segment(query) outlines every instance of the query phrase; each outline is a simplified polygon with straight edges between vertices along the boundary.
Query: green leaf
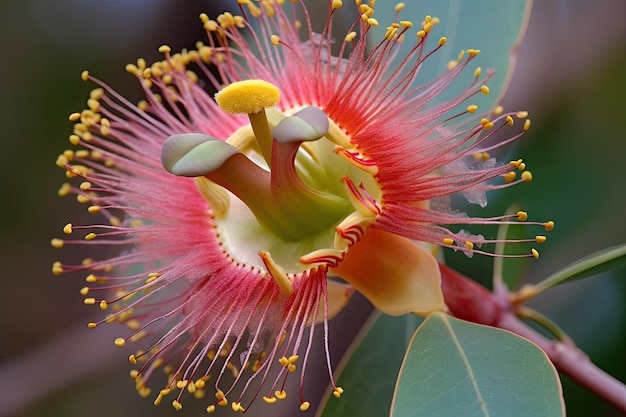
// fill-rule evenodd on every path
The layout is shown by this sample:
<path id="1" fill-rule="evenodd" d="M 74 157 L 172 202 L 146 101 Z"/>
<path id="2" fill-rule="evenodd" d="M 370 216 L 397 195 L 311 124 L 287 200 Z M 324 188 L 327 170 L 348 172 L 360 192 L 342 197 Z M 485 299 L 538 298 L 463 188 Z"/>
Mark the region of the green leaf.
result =
<path id="1" fill-rule="evenodd" d="M 495 69 L 497 75 L 488 83 L 492 92 L 488 97 L 477 97 L 476 104 L 485 110 L 494 107 L 503 93 L 513 68 L 516 52 L 525 29 L 530 11 L 530 0 L 510 0 L 506 1 L 494 0 L 468 1 L 452 0 L 404 1 L 406 7 L 399 15 L 399 20 L 411 20 L 414 26 L 407 34 L 401 50 L 408 51 L 416 42 L 415 34 L 420 28 L 420 24 L 426 15 L 439 16 L 441 23 L 433 30 L 429 50 L 437 46 L 438 39 L 442 36 L 446 36 L 448 41 L 442 49 L 427 60 L 420 70 L 417 83 L 426 82 L 445 72 L 449 61 L 456 60 L 460 50 L 480 49 L 482 53 L 473 61 L 475 66 L 481 66 L 485 71 L 488 67 Z M 380 26 L 372 28 L 373 35 L 369 42 L 378 43 L 383 37 L 389 24 L 394 21 L 395 8 L 391 4 L 377 4 L 374 17 L 379 21 Z M 451 98 L 460 88 L 452 88 L 442 94 L 441 98 Z M 466 72 L 467 80 L 473 80 L 473 67 Z"/>
<path id="2" fill-rule="evenodd" d="M 568 281 L 593 276 L 615 267 L 620 263 L 624 261 L 626 257 L 626 244 L 621 244 L 594 253 L 568 266 L 553 274 L 537 284 L 529 284 L 520 289 L 518 298 L 527 299 L 544 291 L 550 288 Z"/>
<path id="3" fill-rule="evenodd" d="M 528 257 L 516 258 L 497 257 L 494 259 L 493 288 L 496 288 L 498 284 L 504 283 L 509 290 L 518 287 L 523 281 L 527 271 L 529 258 Z M 522 221 L 514 225 L 503 224 L 498 227 L 497 240 L 521 240 L 527 238 L 525 225 Z M 500 242 L 495 245 L 495 253 L 499 256 L 507 254 L 530 253 L 529 244 L 516 242 L 504 243 Z M 522 208 L 517 205 L 513 205 L 506 210 L 505 214 L 511 214 L 519 212 Z"/>
<path id="4" fill-rule="evenodd" d="M 317 413 L 317 417 L 359 416 L 374 417 L 388 416 L 393 394 L 393 389 L 404 354 L 412 335 L 417 327 L 423 321 L 420 317 L 409 315 L 394 317 L 375 312 L 368 320 L 348 351 L 344 356 L 336 371 L 336 383 L 345 390 L 340 399 L 334 398 L 331 394 L 332 388 L 328 390 L 319 407 Z"/>
<path id="5" fill-rule="evenodd" d="M 551 417 L 564 416 L 565 411 L 559 378 L 555 369 L 543 351 L 532 343 L 508 331 L 466 322 L 440 313 L 435 313 L 428 317 L 417 330 L 407 351 L 398 380 L 391 413 L 392 417 L 486 416 L 495 417 Z"/>

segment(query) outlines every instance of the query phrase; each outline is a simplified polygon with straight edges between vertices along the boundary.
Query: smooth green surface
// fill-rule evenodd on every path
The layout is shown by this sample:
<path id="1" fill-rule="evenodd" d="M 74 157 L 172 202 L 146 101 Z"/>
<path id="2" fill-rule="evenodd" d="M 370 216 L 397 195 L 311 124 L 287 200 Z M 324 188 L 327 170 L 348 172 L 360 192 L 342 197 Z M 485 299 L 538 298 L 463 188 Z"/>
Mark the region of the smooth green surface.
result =
<path id="1" fill-rule="evenodd" d="M 438 101 L 456 96 L 463 86 L 472 81 L 474 68 L 480 65 L 485 71 L 488 67 L 496 70 L 496 75 L 488 84 L 492 93 L 487 97 L 477 96 L 474 102 L 485 111 L 493 107 L 505 90 L 505 85 L 513 66 L 520 35 L 525 29 L 531 3 L 526 0 L 511 0 L 507 1 L 489 0 L 472 1 L 450 0 L 405 0 L 405 8 L 399 15 L 399 20 L 411 20 L 414 25 L 407 35 L 402 47 L 405 52 L 417 42 L 415 33 L 421 28 L 420 24 L 426 15 L 440 18 L 440 24 L 432 31 L 427 50 L 435 48 L 440 37 L 445 36 L 448 42 L 438 53 L 428 59 L 420 70 L 417 84 L 427 82 L 447 70 L 447 65 L 450 60 L 456 60 L 460 50 L 481 49 L 480 54 L 460 79 L 459 87 L 453 87 L 441 95 Z M 384 36 L 387 26 L 394 20 L 395 10 L 391 4 L 378 3 L 374 17 L 380 22 L 380 26 L 374 28 L 370 42 L 377 43 Z"/>
<path id="2" fill-rule="evenodd" d="M 594 253 L 578 261 L 567 266 L 534 286 L 536 290 L 542 291 L 571 280 L 583 278 L 596 275 L 609 269 L 617 267 L 619 262 L 623 262 L 626 255 L 626 244 L 621 244 Z"/>
<path id="3" fill-rule="evenodd" d="M 338 401 L 328 391 L 318 409 L 317 417 L 359 416 L 368 417 L 388 416 L 395 384 L 403 357 L 412 335 L 417 327 L 423 321 L 420 317 L 409 315 L 394 317 L 374 312 L 355 340 L 335 373 L 338 377 L 336 383 L 344 388 L 344 392 Z"/>
<path id="4" fill-rule="evenodd" d="M 560 384 L 556 371 L 543 352 L 535 345 L 509 332 L 466 322 L 436 312 L 425 320 L 415 334 L 403 363 L 396 390 L 391 415 L 397 417 L 489 416 L 494 417 L 555 417 L 565 415 Z"/>
<path id="5" fill-rule="evenodd" d="M 493 285 L 494 289 L 499 283 L 504 283 L 508 289 L 514 289 L 519 286 L 523 282 L 527 272 L 529 258 L 517 258 L 495 257 L 493 263 L 494 267 L 493 280 Z M 498 227 L 497 240 L 519 240 L 529 238 L 528 231 L 523 221 L 512 225 L 504 224 Z M 530 252 L 530 245 L 526 243 L 512 242 L 500 242 L 495 245 L 495 252 L 497 256 L 506 255 L 514 255 Z M 505 214 L 512 214 L 522 210 L 521 206 L 515 204 L 508 208 Z"/>

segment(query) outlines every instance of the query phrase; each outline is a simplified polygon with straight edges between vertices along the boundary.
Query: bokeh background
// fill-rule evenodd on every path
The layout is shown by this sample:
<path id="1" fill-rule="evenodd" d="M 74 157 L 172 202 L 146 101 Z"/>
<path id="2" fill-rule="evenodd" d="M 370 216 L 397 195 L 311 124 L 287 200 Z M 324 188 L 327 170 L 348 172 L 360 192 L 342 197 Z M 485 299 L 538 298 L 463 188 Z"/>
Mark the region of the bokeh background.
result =
<path id="1" fill-rule="evenodd" d="M 0 254 L 2 294 L 0 306 L 0 416 L 42 417 L 174 415 L 168 404 L 157 408 L 135 393 L 125 354 L 114 348 L 115 329 L 100 328 L 89 332 L 85 325 L 96 312 L 84 306 L 79 292 L 84 277 L 53 277 L 50 266 L 60 254 L 48 244 L 67 222 L 84 217 L 84 207 L 69 199 L 57 198 L 57 190 L 65 175 L 54 164 L 57 154 L 67 148 L 71 125 L 66 116 L 83 108 L 91 86 L 78 77 L 84 68 L 138 100 L 134 79 L 124 71 L 124 65 L 140 56 L 150 61 L 159 58 L 157 46 L 167 43 L 175 49 L 192 46 L 205 37 L 197 16 L 201 11 L 214 15 L 225 7 L 233 8 L 233 0 L 25 0 L 0 4 L 0 44 L 3 57 L 0 67 L 0 228 L 2 235 Z M 527 162 L 534 173 L 534 181 L 490 197 L 489 213 L 497 214 L 513 202 L 519 202 L 537 219 L 553 219 L 558 225 L 542 248 L 541 260 L 529 264 L 528 276 L 536 281 L 591 252 L 626 241 L 626 71 L 626 1 L 606 0 L 599 2 L 544 0 L 536 2 L 510 87 L 504 101 L 505 108 L 530 109 L 534 126 L 513 151 Z M 622 266 L 597 277 L 567 284 L 538 298 L 532 305 L 553 318 L 604 369 L 626 381 L 625 338 L 626 269 Z M 370 310 L 367 302 L 358 297 L 332 325 L 336 361 Z M 614 409 L 563 378 L 569 416 L 619 415 Z M 451 255 L 448 261 L 464 272 L 479 279 L 490 276 L 491 260 Z M 199 415 L 206 406 L 188 399 L 184 404 L 188 415 Z M 293 409 L 259 407 L 259 414 L 288 415 Z M 320 396 L 327 380 L 320 361 Z"/>

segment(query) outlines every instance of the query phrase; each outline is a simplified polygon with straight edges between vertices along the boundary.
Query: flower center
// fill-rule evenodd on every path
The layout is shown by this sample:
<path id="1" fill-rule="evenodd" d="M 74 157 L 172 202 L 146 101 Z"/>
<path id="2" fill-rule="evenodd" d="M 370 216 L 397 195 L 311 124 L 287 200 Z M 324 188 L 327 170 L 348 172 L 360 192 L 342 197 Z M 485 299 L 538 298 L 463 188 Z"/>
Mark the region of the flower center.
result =
<path id="1" fill-rule="evenodd" d="M 208 201 L 218 221 L 231 210 L 231 197 L 235 197 L 249 209 L 264 232 L 272 235 L 283 241 L 300 242 L 315 240 L 322 234 L 325 242 L 324 247 L 332 246 L 333 228 L 355 210 L 353 200 L 341 180 L 344 176 L 369 177 L 366 181 L 373 182 L 371 175 L 354 168 L 353 164 L 345 163 L 344 146 L 350 146 L 347 136 L 330 121 L 324 112 L 316 107 L 305 107 L 290 116 L 271 108 L 279 98 L 276 87 L 263 81 L 251 80 L 231 84 L 216 95 L 216 100 L 222 109 L 230 113 L 247 113 L 251 125 L 244 126 L 232 134 L 226 142 L 201 134 L 185 134 L 172 136 L 163 144 L 162 159 L 164 167 L 174 175 L 194 177 L 199 190 Z M 304 252 L 295 255 L 300 256 L 311 250 L 319 249 L 318 243 L 301 248 Z M 240 215 L 235 221 L 244 222 L 245 215 Z"/>

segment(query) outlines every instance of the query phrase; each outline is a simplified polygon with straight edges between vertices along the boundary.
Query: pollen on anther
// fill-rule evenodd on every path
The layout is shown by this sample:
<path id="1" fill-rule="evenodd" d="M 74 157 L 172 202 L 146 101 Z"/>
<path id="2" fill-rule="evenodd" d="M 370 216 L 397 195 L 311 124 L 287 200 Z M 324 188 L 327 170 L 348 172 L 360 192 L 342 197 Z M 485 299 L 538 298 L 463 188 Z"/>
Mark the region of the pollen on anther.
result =
<path id="1" fill-rule="evenodd" d="M 97 235 L 94 233 L 90 233 L 88 234 L 83 238 L 88 241 L 95 239 Z"/>
<path id="2" fill-rule="evenodd" d="M 521 175 L 521 180 L 524 182 L 528 182 L 532 181 L 532 173 L 529 171 L 523 171 Z"/>
<path id="3" fill-rule="evenodd" d="M 271 38 L 270 38 L 272 45 L 277 46 L 279 46 L 281 41 L 279 36 L 277 35 L 271 35 Z"/>
<path id="4" fill-rule="evenodd" d="M 542 235 L 539 235 L 535 237 L 535 241 L 538 243 L 544 243 L 547 239 L 547 237 Z"/>
<path id="5" fill-rule="evenodd" d="M 553 221 L 550 221 L 543 223 L 544 229 L 547 231 L 549 231 L 553 230 L 555 225 Z"/>
<path id="6" fill-rule="evenodd" d="M 124 338 L 116 338 L 114 342 L 114 344 L 118 347 L 122 347 L 124 346 L 126 342 Z"/>
<path id="7" fill-rule="evenodd" d="M 54 238 L 52 239 L 51 240 L 51 246 L 58 249 L 62 248 L 64 246 L 64 242 L 62 239 Z"/>
<path id="8" fill-rule="evenodd" d="M 447 245 L 451 245 L 454 244 L 454 240 L 451 238 L 444 238 L 443 241 L 443 243 Z"/>
<path id="9" fill-rule="evenodd" d="M 306 401 L 300 405 L 300 410 L 303 411 L 303 412 L 308 410 L 310 406 L 310 402 Z"/>
<path id="10" fill-rule="evenodd" d="M 476 112 L 478 110 L 478 106 L 473 104 L 471 105 L 469 105 L 466 110 L 468 111 L 466 112 L 472 113 Z"/>
<path id="11" fill-rule="evenodd" d="M 524 125 L 523 130 L 526 131 L 530 128 L 531 123 L 530 119 L 526 119 L 524 123 Z"/>
<path id="12" fill-rule="evenodd" d="M 485 96 L 489 94 L 490 90 L 488 86 L 484 85 L 482 86 L 481 87 L 481 91 Z M 469 54 L 469 51 L 468 52 Z"/>
<path id="13" fill-rule="evenodd" d="M 89 77 L 89 72 L 87 70 L 83 70 L 81 74 L 81 78 L 83 81 L 87 81 Z"/>
<path id="14" fill-rule="evenodd" d="M 445 37 L 441 37 L 438 42 L 439 46 L 444 46 L 446 44 L 447 40 L 447 38 Z"/>
<path id="15" fill-rule="evenodd" d="M 159 52 L 162 53 L 167 53 L 171 52 L 171 48 L 167 45 L 161 45 L 158 49 Z"/>
<path id="16" fill-rule="evenodd" d="M 172 405 L 172 406 L 176 411 L 180 411 L 183 407 L 181 403 L 177 400 L 173 400 Z"/>
<path id="17" fill-rule="evenodd" d="M 516 214 L 518 218 L 519 221 L 526 221 L 528 217 L 528 213 L 524 211 L 518 211 Z"/>
<path id="18" fill-rule="evenodd" d="M 351 31 L 353 32 L 348 33 L 344 39 L 344 43 L 345 41 L 346 43 L 351 42 L 356 38 L 357 34 L 355 31 Z"/>
<path id="19" fill-rule="evenodd" d="M 532 254 L 535 259 L 538 259 L 539 257 L 539 253 L 536 249 L 532 248 L 534 249 L 531 249 Z"/>
<path id="20" fill-rule="evenodd" d="M 282 400 L 286 398 L 287 394 L 285 390 L 276 390 L 274 394 L 277 399 Z"/>
<path id="21" fill-rule="evenodd" d="M 467 241 L 465 243 L 466 246 L 470 251 L 473 250 L 474 246 L 473 242 Z"/>

